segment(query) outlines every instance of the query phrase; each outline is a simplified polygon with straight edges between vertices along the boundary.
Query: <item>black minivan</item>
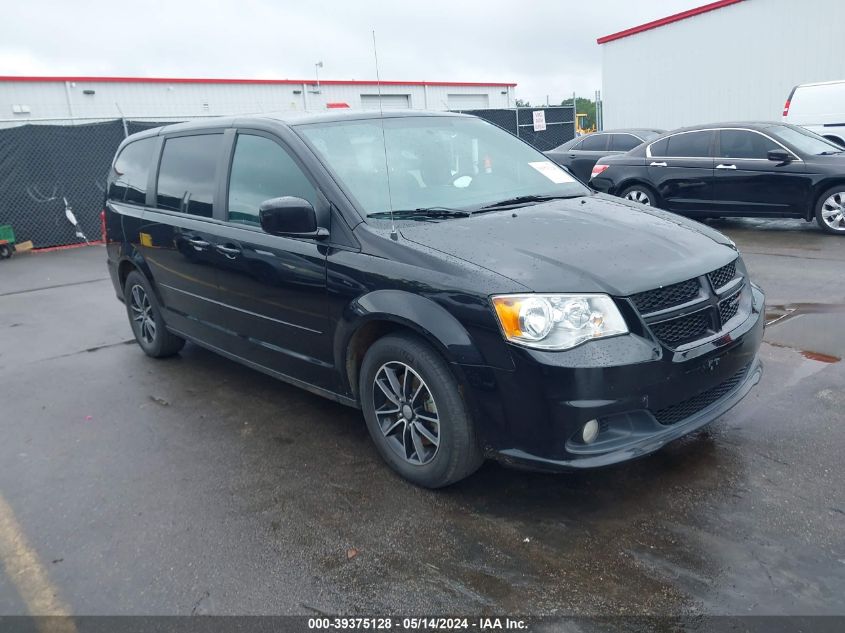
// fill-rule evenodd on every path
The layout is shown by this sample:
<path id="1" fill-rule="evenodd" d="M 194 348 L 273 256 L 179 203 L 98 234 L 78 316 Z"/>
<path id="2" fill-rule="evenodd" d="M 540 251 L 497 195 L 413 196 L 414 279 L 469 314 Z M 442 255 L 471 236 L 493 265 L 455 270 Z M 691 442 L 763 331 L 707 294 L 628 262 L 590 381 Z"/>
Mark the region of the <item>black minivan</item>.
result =
<path id="1" fill-rule="evenodd" d="M 763 332 L 764 295 L 751 281 L 733 242 L 718 232 L 676 215 L 593 192 L 538 151 L 492 124 L 468 115 L 416 112 L 355 112 L 214 119 L 162 127 L 128 137 L 118 149 L 109 178 L 106 217 L 108 267 L 140 347 L 153 358 L 176 354 L 188 340 L 250 367 L 361 410 L 380 455 L 403 476 L 421 486 L 440 487 L 470 475 L 487 456 L 533 468 L 560 470 L 603 466 L 645 455 L 717 418 L 745 396 L 762 375 L 757 353 Z"/>

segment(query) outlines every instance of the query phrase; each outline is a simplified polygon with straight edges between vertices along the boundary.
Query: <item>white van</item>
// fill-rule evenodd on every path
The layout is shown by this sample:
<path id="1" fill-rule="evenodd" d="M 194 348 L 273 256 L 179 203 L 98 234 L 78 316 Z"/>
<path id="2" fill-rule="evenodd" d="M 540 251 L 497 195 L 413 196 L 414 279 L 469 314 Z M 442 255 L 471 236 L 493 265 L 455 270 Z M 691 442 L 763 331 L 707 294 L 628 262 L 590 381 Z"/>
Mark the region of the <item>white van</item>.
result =
<path id="1" fill-rule="evenodd" d="M 801 126 L 838 144 L 845 148 L 845 80 L 804 84 L 794 87 L 784 105 L 783 116 L 784 122 Z"/>

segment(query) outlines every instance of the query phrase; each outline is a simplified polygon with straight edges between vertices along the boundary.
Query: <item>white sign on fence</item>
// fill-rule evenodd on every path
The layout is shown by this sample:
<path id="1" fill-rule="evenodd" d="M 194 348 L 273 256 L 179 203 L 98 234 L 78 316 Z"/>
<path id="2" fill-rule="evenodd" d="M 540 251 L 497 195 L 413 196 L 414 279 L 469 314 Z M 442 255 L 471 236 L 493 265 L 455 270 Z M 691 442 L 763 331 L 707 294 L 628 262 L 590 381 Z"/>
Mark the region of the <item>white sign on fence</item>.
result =
<path id="1" fill-rule="evenodd" d="M 533 112 L 533 130 L 536 132 L 544 131 L 547 129 L 546 125 L 545 114 L 545 110 L 537 110 Z"/>

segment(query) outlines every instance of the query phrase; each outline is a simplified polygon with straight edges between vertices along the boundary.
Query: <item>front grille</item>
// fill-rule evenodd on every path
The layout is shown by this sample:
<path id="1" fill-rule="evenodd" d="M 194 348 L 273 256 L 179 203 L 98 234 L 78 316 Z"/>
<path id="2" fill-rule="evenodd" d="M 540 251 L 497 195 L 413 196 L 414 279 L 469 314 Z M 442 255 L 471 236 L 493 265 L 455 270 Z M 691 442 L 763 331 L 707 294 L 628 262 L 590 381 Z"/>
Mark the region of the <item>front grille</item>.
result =
<path id="1" fill-rule="evenodd" d="M 660 288 L 631 295 L 630 300 L 661 343 L 671 348 L 690 343 L 718 333 L 726 323 L 738 314 L 740 307 L 740 290 L 727 298 L 720 298 L 717 293 L 737 277 L 737 259 L 725 266 L 695 278 Z M 694 312 L 689 314 L 691 305 Z M 705 275 L 709 281 L 704 281 Z"/>
<path id="2" fill-rule="evenodd" d="M 740 298 L 741 292 L 736 292 L 736 293 L 724 300 L 720 301 L 719 305 L 720 323 L 723 325 L 736 315 L 739 309 Z"/>
<path id="3" fill-rule="evenodd" d="M 679 403 L 670 406 L 653 413 L 657 421 L 663 425 L 672 425 L 689 417 L 709 406 L 730 393 L 741 383 L 748 371 L 750 364 L 745 367 L 720 384 L 708 390 Z"/>
<path id="4" fill-rule="evenodd" d="M 694 278 L 689 280 L 653 290 L 642 292 L 631 297 L 634 304 L 641 313 L 650 313 L 687 303 L 699 296 L 700 286 L 698 278 Z"/>
<path id="5" fill-rule="evenodd" d="M 721 288 L 736 277 L 736 261 L 734 260 L 733 262 L 714 271 L 708 274 L 708 278 L 716 291 Z"/>
<path id="6" fill-rule="evenodd" d="M 677 345 L 702 338 L 707 335 L 710 329 L 710 320 L 704 312 L 699 312 L 693 314 L 651 325 L 651 329 L 661 342 L 670 346 Z"/>

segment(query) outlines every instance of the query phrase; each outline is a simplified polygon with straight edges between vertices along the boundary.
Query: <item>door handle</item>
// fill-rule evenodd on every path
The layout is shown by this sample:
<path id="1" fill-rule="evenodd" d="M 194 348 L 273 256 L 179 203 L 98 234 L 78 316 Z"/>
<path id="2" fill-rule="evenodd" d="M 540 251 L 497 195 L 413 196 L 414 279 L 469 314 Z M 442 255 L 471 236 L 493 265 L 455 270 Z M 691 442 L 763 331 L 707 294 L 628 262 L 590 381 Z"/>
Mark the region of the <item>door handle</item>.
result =
<path id="1" fill-rule="evenodd" d="M 230 259 L 235 259 L 242 251 L 238 248 L 230 246 L 219 245 L 215 245 L 216 250 Z"/>
<path id="2" fill-rule="evenodd" d="M 652 162 L 651 161 L 650 166 L 661 167 L 667 167 L 667 163 L 665 162 Z"/>
<path id="3" fill-rule="evenodd" d="M 736 169 L 736 165 L 732 164 L 720 164 L 716 166 L 716 169 L 730 169 L 734 170 Z"/>
<path id="4" fill-rule="evenodd" d="M 570 159 L 574 159 L 578 157 L 574 154 L 570 154 L 569 157 Z"/>
<path id="5" fill-rule="evenodd" d="M 210 246 L 210 243 L 207 241 L 195 237 L 193 238 L 186 238 L 186 240 L 195 250 L 200 251 L 204 250 Z"/>

